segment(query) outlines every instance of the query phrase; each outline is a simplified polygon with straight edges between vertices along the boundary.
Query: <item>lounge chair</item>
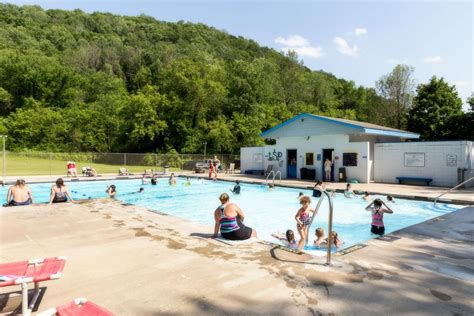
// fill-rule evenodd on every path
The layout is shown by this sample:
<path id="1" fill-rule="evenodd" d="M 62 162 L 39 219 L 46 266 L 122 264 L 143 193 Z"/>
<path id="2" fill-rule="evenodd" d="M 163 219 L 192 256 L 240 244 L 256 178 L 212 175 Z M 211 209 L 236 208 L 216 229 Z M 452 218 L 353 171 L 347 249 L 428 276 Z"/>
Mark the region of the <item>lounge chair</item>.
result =
<path id="1" fill-rule="evenodd" d="M 67 304 L 59 306 L 60 307 L 50 309 L 41 313 L 37 314 L 37 316 L 99 316 L 113 316 L 114 314 L 98 305 L 83 298 L 79 298 Z"/>
<path id="2" fill-rule="evenodd" d="M 125 176 L 129 175 L 129 172 L 127 168 L 119 168 L 119 176 Z"/>
<path id="3" fill-rule="evenodd" d="M 96 170 L 93 168 L 89 166 L 86 166 L 81 168 L 82 174 L 83 176 L 90 177 L 94 177 L 99 176 Z"/>
<path id="4" fill-rule="evenodd" d="M 66 257 L 54 257 L 56 258 L 39 259 L 9 263 L 0 264 L 0 287 L 20 285 L 22 293 L 22 315 L 26 316 L 31 314 L 31 312 L 40 294 L 39 282 L 58 279 L 62 276 L 62 272 L 66 261 Z M 34 283 L 34 294 L 32 300 L 28 303 L 28 283 Z"/>
<path id="5" fill-rule="evenodd" d="M 92 167 L 88 166 L 86 166 L 81 168 L 82 174 L 83 176 L 87 176 L 89 177 L 93 176 L 93 171 Z"/>

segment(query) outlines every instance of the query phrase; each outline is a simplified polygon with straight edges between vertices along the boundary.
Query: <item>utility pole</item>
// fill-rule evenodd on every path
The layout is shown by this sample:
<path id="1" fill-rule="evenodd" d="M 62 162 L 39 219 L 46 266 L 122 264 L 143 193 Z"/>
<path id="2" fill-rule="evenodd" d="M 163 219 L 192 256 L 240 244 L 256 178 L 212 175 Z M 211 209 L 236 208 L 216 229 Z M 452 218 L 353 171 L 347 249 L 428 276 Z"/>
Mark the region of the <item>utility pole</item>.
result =
<path id="1" fill-rule="evenodd" d="M 3 178 L 2 182 L 4 186 L 6 183 L 6 137 L 8 136 L 4 135 L 0 135 L 1 138 L 2 136 L 3 146 L 3 159 L 2 163 L 3 167 L 3 172 L 2 176 Z"/>

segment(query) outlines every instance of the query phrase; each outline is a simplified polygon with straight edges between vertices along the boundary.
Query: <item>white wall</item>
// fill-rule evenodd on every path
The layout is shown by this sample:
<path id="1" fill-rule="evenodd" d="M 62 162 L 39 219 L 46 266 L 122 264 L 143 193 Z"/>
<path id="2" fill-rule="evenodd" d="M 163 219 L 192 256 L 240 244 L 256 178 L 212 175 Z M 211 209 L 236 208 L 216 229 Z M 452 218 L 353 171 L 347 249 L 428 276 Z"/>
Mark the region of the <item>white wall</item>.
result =
<path id="1" fill-rule="evenodd" d="M 360 182 L 368 184 L 370 175 L 369 164 L 369 142 L 357 142 L 349 143 L 349 136 L 345 135 L 323 135 L 321 136 L 312 136 L 308 139 L 307 137 L 282 137 L 276 140 L 276 145 L 264 147 L 264 170 L 271 163 L 276 170 L 280 170 L 282 174 L 282 178 L 286 178 L 287 156 L 287 149 L 297 149 L 297 177 L 300 178 L 300 168 L 304 167 L 316 169 L 316 175 L 317 179 L 322 179 L 322 149 L 327 149 L 334 148 L 334 157 L 340 157 L 335 162 L 334 176 L 336 181 L 338 181 L 338 169 L 343 166 L 342 153 L 358 153 L 358 167 L 345 167 L 347 179 L 356 179 Z M 314 161 L 315 165 L 309 166 L 305 164 L 305 159 L 306 153 L 314 153 Z M 269 153 L 271 157 L 274 151 L 282 153 L 281 161 L 269 161 Z M 321 154 L 321 160 L 317 161 L 317 154 Z"/>
<path id="2" fill-rule="evenodd" d="M 248 170 L 264 170 L 264 147 L 242 147 L 240 150 L 241 167 L 240 168 L 241 172 Z"/>
<path id="3" fill-rule="evenodd" d="M 385 143 L 375 144 L 375 149 L 374 176 L 376 182 L 397 183 L 396 176 L 408 176 L 432 178 L 431 184 L 437 186 L 455 186 L 458 182 L 457 168 L 470 168 L 474 159 L 472 142 L 464 141 L 443 141 L 441 142 L 417 142 L 395 143 Z M 411 167 L 405 166 L 404 157 L 405 153 L 425 153 L 425 167 Z M 451 159 L 455 154 L 456 160 L 456 164 L 451 160 L 451 166 L 446 162 L 449 154 Z"/>

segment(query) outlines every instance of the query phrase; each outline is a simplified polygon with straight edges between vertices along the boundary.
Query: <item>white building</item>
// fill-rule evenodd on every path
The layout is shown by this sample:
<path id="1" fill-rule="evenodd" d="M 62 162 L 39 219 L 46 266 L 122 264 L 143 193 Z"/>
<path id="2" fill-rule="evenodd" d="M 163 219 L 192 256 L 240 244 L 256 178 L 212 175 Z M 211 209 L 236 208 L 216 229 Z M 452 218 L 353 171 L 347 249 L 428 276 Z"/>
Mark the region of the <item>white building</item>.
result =
<path id="1" fill-rule="evenodd" d="M 465 141 L 455 142 L 404 142 L 408 140 L 418 140 L 419 134 L 367 123 L 303 113 L 262 133 L 261 137 L 275 140 L 275 145 L 241 148 L 241 172 L 258 173 L 271 169 L 281 172 L 282 178 L 315 179 L 322 180 L 324 173 L 324 162 L 328 157 L 332 162 L 332 181 L 342 181 L 344 173 L 340 173 L 340 168 L 344 168 L 346 179 L 366 183 L 373 181 L 393 183 L 398 182 L 397 177 L 409 177 L 432 178 L 432 185 L 449 186 L 458 184 L 458 168 L 472 169 L 474 158 L 472 142 Z"/>

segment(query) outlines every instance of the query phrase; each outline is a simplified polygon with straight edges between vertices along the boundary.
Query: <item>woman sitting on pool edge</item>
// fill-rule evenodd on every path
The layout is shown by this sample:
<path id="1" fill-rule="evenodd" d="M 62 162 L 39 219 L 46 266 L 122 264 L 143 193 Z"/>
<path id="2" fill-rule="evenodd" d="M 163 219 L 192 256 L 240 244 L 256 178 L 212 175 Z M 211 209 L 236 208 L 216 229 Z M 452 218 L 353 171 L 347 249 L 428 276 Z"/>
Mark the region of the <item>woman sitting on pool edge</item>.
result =
<path id="1" fill-rule="evenodd" d="M 213 238 L 217 238 L 220 229 L 221 235 L 224 239 L 233 240 L 244 240 L 248 239 L 252 237 L 257 237 L 257 234 L 255 230 L 249 227 L 246 227 L 243 223 L 244 218 L 244 214 L 240 208 L 234 203 L 229 203 L 229 195 L 226 193 L 222 193 L 219 198 L 221 205 L 216 209 L 214 213 L 215 223 L 215 227 L 214 231 Z"/>
<path id="2" fill-rule="evenodd" d="M 74 203 L 75 202 L 72 197 L 69 191 L 62 178 L 59 178 L 56 180 L 56 184 L 52 186 L 51 191 L 50 199 L 49 204 L 56 203 L 60 203 L 69 201 Z"/>

